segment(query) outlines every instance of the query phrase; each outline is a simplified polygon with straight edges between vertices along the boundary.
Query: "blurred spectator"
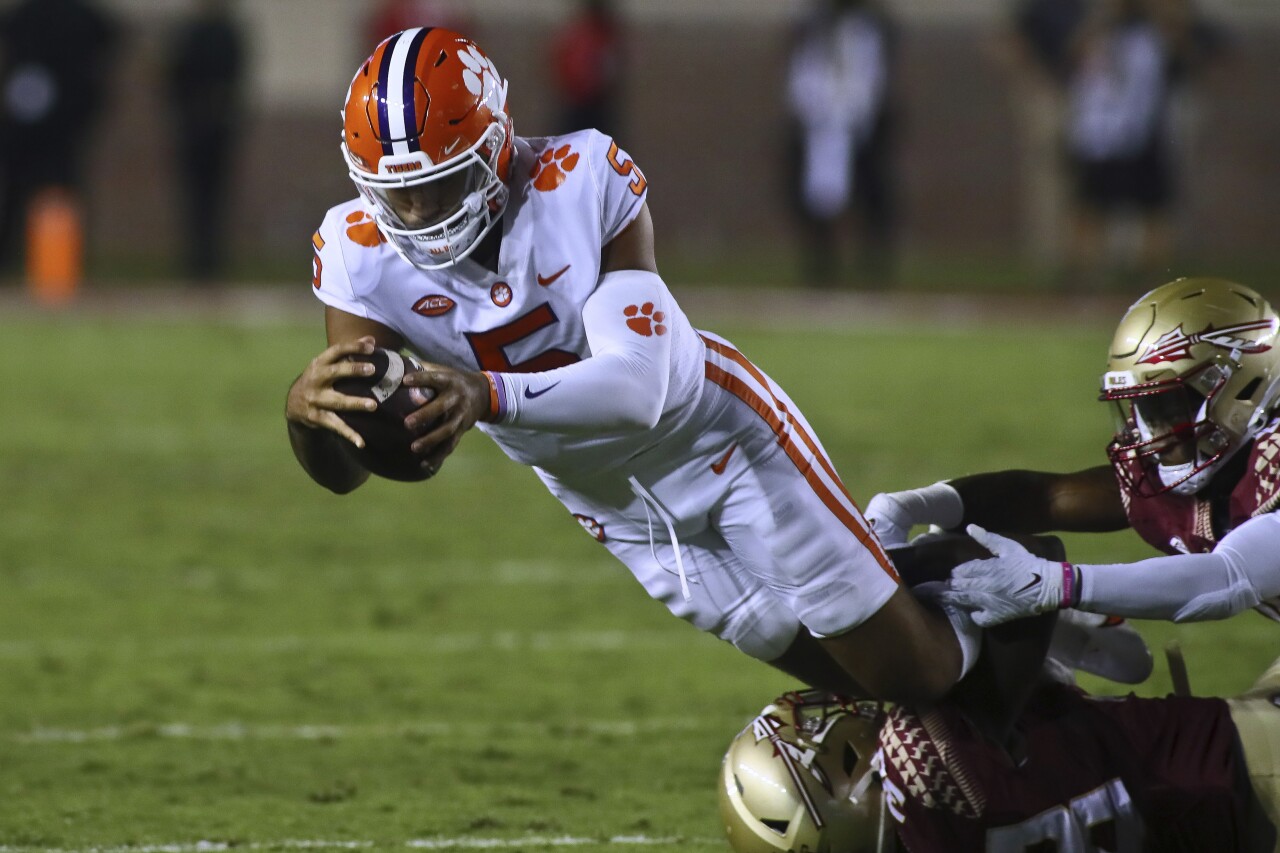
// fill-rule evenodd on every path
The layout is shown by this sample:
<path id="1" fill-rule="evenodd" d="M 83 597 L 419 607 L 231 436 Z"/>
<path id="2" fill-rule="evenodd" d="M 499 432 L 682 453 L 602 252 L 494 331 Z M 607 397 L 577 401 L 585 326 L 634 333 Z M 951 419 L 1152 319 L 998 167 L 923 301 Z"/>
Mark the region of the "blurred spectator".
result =
<path id="1" fill-rule="evenodd" d="M 801 228 L 802 268 L 809 285 L 833 285 L 840 277 L 840 224 L 852 212 L 861 227 L 860 278 L 866 284 L 884 284 L 891 278 L 896 223 L 892 158 L 892 84 L 893 32 L 887 12 L 874 0 L 819 0 L 798 27 L 789 66 L 788 95 L 793 122 L 793 183 Z"/>
<path id="2" fill-rule="evenodd" d="M 200 0 L 195 15 L 183 22 L 169 44 L 171 52 L 166 61 L 166 74 L 174 125 L 184 246 L 184 269 L 193 281 L 208 282 L 224 271 L 226 255 L 226 218 L 231 168 L 234 161 L 242 118 L 245 46 L 241 28 L 231 12 L 231 0 Z"/>
<path id="3" fill-rule="evenodd" d="M 616 136 L 618 131 L 618 106 L 625 61 L 625 50 L 622 26 L 610 0 L 580 0 L 578 14 L 570 19 L 555 37 L 552 46 L 552 64 L 556 89 L 561 103 L 558 132 L 566 133 L 587 128 L 595 128 L 610 136 Z"/>
<path id="4" fill-rule="evenodd" d="M 88 0 L 21 0 L 0 14 L 0 265 L 12 268 L 18 260 L 18 242 L 30 210 L 50 210 L 58 232 L 67 234 L 66 251 L 78 253 L 75 259 L 65 259 L 67 267 L 78 271 L 81 224 L 78 199 L 84 171 L 84 158 L 102 109 L 118 33 L 115 22 Z M 48 241 L 35 234 L 34 244 L 48 245 Z"/>
<path id="5" fill-rule="evenodd" d="M 1208 27 L 1198 22 L 1187 0 L 1100 0 L 1081 32 L 1070 91 L 1067 151 L 1073 172 L 1075 201 L 1069 274 L 1075 284 L 1098 286 L 1117 272 L 1149 282 L 1167 277 L 1172 248 L 1171 219 L 1177 171 L 1170 112 L 1173 89 L 1213 53 Z M 1109 248 L 1109 235 L 1121 214 L 1137 214 L 1137 247 L 1117 264 Z"/>
<path id="6" fill-rule="evenodd" d="M 446 0 L 384 0 L 375 9 L 367 23 L 366 36 L 367 47 L 362 46 L 360 56 L 365 56 L 379 43 L 393 34 L 410 28 L 426 26 L 441 27 L 472 37 L 474 24 L 469 15 L 460 11 L 453 3 Z"/>
<path id="7" fill-rule="evenodd" d="M 1067 85 L 1072 72 L 1072 47 L 1087 13 L 1087 0 L 1014 0 L 1007 25 L 996 44 L 997 57 L 1009 70 L 1019 149 L 1020 219 L 1025 228 L 1024 239 L 1028 256 L 1043 276 L 1056 276 L 1061 268 L 1063 251 L 1061 235 L 1065 233 L 1068 207 L 1068 184 L 1062 153 Z"/>

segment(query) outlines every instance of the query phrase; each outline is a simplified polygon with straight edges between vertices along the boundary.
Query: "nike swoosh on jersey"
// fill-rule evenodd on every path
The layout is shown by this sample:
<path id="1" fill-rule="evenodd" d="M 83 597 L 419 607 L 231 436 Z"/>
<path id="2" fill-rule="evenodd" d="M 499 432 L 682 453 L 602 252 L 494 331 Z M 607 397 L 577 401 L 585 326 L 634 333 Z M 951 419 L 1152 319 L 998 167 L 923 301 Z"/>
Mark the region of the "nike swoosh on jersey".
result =
<path id="1" fill-rule="evenodd" d="M 567 271 L 571 266 L 571 264 L 566 264 L 563 268 L 549 276 L 544 277 L 541 274 L 537 275 L 537 281 L 539 285 L 546 287 L 553 283 Z"/>
<path id="2" fill-rule="evenodd" d="M 525 398 L 530 399 L 534 399 L 546 393 L 561 383 L 558 381 L 537 391 L 527 387 L 525 388 L 524 393 Z"/>
<path id="3" fill-rule="evenodd" d="M 735 442 L 718 461 L 710 465 L 712 471 L 717 475 L 722 475 L 726 468 L 728 461 L 739 445 Z"/>

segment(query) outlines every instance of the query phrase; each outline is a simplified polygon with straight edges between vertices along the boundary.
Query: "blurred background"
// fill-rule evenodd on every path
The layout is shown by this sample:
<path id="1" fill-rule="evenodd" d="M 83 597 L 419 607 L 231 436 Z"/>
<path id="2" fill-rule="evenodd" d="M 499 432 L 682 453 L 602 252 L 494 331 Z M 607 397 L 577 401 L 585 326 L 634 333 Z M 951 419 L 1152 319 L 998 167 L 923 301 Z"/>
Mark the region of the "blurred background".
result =
<path id="1" fill-rule="evenodd" d="M 676 284 L 805 285 L 844 288 L 1134 290 L 1176 274 L 1213 270 L 1263 287 L 1280 263 L 1273 225 L 1280 220 L 1280 109 L 1280 5 L 1271 0 L 836 0 L 619 0 L 613 3 L 570 0 L 258 0 L 4 0 L 5 225 L 4 281 L 12 287 L 31 273 L 22 256 L 81 239 L 83 277 L 94 285 L 229 281 L 297 284 L 309 280 L 310 236 L 328 207 L 354 195 L 338 153 L 339 111 L 353 69 L 387 31 L 423 21 L 453 24 L 474 35 L 508 79 L 517 134 L 545 136 L 589 120 L 612 133 L 647 173 L 663 270 Z M 1111 157 L 1117 132 L 1154 138 L 1139 158 L 1164 178 L 1137 178 L 1137 205 L 1106 198 L 1080 203 L 1082 158 Z M 1109 49 L 1127 80 L 1097 80 L 1099 41 L 1135 16 L 1155 22 L 1158 76 L 1135 88 L 1133 74 L 1143 69 L 1141 45 L 1126 68 L 1122 46 Z M 86 101 L 45 131 L 59 145 L 24 131 L 49 105 L 48 84 L 29 68 L 40 61 L 78 65 Z M 62 58 L 36 57 L 41 18 L 66 22 L 73 6 L 98 18 L 70 37 L 67 23 L 53 25 Z M 849 163 L 824 185 L 804 171 L 809 161 Z M 34 207 L 42 224 L 39 236 L 12 223 Z M 52 198 L 40 187 L 64 184 L 73 192 Z M 43 273 L 57 275 L 57 248 Z"/>
<path id="2" fill-rule="evenodd" d="M 290 453 L 280 409 L 291 380 L 323 344 L 322 305 L 311 296 L 312 236 L 328 207 L 355 196 L 339 153 L 340 109 L 353 71 L 389 31 L 431 22 L 472 33 L 507 78 L 517 134 L 537 137 L 593 124 L 614 135 L 647 175 L 661 270 L 695 325 L 724 334 L 770 372 L 806 412 L 856 500 L 967 473 L 1012 468 L 1067 472 L 1101 464 L 1113 424 L 1096 391 L 1115 323 L 1138 293 L 1181 274 L 1234 276 L 1276 301 L 1280 254 L 1280 0 L 68 0 L 0 0 L 0 363 L 7 364 L 0 428 L 0 696 L 0 808 L 0 851 L 331 849 L 547 849 L 616 853 L 619 844 L 695 853 L 725 850 L 714 806 L 716 770 L 728 740 L 772 696 L 795 685 L 780 674 L 673 619 L 523 470 L 486 441 L 467 440 L 428 489 L 379 480 L 341 500 L 310 483 Z M 1275 625 L 1250 613 L 1212 626 L 1140 623 L 1151 648 L 1182 641 L 1198 694 L 1239 692 L 1275 657 Z M 1064 536 L 1071 558 L 1087 563 L 1139 559 L 1152 551 L 1130 532 Z M 1171 682 L 1161 663 L 1139 694 L 1163 696 Z M 1112 694 L 1129 688 L 1092 679 L 1085 686 Z"/>

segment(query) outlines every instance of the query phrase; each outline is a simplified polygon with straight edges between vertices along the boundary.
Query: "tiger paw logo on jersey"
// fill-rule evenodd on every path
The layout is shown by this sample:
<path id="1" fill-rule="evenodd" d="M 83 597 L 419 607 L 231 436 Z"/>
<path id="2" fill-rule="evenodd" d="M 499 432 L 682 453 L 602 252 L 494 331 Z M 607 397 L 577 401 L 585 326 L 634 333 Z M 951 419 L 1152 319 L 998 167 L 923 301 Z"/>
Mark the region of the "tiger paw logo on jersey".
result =
<path id="1" fill-rule="evenodd" d="M 382 243 L 386 242 L 375 222 L 368 212 L 359 210 L 347 215 L 346 220 L 349 225 L 346 231 L 347 237 L 353 242 L 361 246 L 369 248 L 376 248 Z"/>
<path id="2" fill-rule="evenodd" d="M 624 309 L 624 314 L 627 318 L 626 325 L 633 331 L 642 336 L 647 337 L 654 335 L 661 336 L 667 332 L 667 328 L 663 323 L 665 319 L 665 312 L 656 311 L 653 303 L 647 302 L 642 305 L 630 305 Z"/>
<path id="3" fill-rule="evenodd" d="M 509 285 L 504 281 L 498 281 L 491 288 L 490 294 L 492 302 L 499 307 L 505 307 L 511 303 L 513 296 L 513 292 Z"/>
<path id="4" fill-rule="evenodd" d="M 602 543 L 606 541 L 605 528 L 600 522 L 589 516 L 575 513 L 573 516 L 585 531 L 597 541 Z"/>
<path id="5" fill-rule="evenodd" d="M 530 173 L 534 188 L 540 191 L 549 192 L 561 186 L 567 178 L 567 174 L 575 168 L 579 160 L 579 154 L 571 151 L 571 146 L 566 144 L 556 149 L 547 148 L 539 157 Z"/>

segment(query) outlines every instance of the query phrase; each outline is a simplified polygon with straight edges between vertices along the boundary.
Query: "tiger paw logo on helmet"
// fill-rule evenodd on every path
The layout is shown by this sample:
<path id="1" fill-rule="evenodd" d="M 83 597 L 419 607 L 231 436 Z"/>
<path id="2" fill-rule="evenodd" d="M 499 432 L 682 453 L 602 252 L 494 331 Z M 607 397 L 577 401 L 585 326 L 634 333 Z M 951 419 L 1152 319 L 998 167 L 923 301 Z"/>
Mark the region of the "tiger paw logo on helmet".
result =
<path id="1" fill-rule="evenodd" d="M 464 84 L 473 95 L 480 95 L 487 90 L 488 94 L 486 104 L 494 112 L 502 109 L 500 90 L 501 79 L 493 62 L 479 52 L 475 45 L 468 45 L 456 54 L 465 67 L 462 77 Z"/>
<path id="2" fill-rule="evenodd" d="M 579 154 L 571 151 L 571 145 L 565 144 L 556 149 L 547 148 L 539 157 L 530 173 L 534 188 L 540 191 L 549 192 L 561 186 L 567 178 L 567 174 L 575 168 L 579 160 Z"/>
<path id="3" fill-rule="evenodd" d="M 369 248 L 376 248 L 386 241 L 373 219 L 367 211 L 360 210 L 351 213 L 345 218 L 349 226 L 346 230 L 347 237 L 353 242 L 361 246 Z"/>

